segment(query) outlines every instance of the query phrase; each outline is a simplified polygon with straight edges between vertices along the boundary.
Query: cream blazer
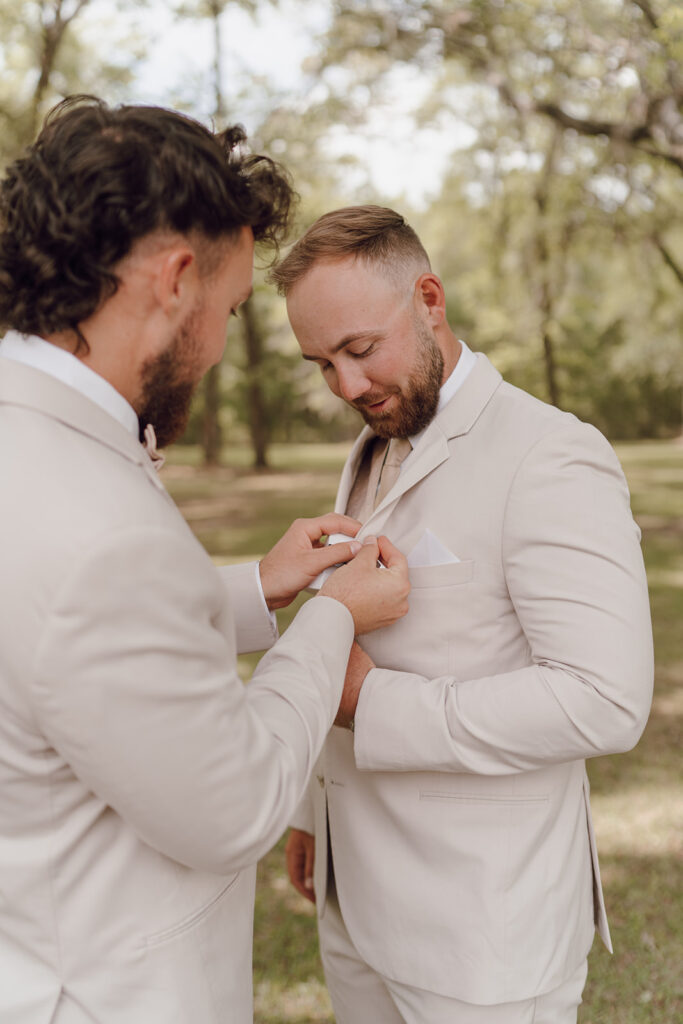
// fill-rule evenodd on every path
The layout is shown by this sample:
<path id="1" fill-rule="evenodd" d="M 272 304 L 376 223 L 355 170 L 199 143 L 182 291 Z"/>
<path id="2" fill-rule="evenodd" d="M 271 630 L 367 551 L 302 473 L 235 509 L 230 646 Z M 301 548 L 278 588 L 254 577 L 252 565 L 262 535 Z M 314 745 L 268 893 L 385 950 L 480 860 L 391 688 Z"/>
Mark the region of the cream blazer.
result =
<path id="1" fill-rule="evenodd" d="M 253 562 L 221 575 L 188 529 L 136 439 L 90 400 L 38 370 L 0 359 L 0 948 L 0 1021 L 4 1024 L 244 1024 L 252 1020 L 251 947 L 255 862 L 278 839 L 301 796 L 338 705 L 353 629 L 352 617 L 340 603 L 323 597 L 308 603 L 244 688 L 236 673 L 236 650 L 261 649 L 274 641 L 271 624 L 258 593 Z"/>
<path id="2" fill-rule="evenodd" d="M 591 946 L 595 922 L 609 945 L 583 759 L 632 748 L 644 728 L 652 696 L 653 656 L 647 585 L 626 483 L 613 450 L 597 430 L 503 382 L 481 353 L 467 381 L 426 431 L 396 484 L 358 534 L 384 533 L 408 555 L 428 528 L 459 561 L 412 568 L 409 615 L 395 624 L 360 639 L 376 665 L 362 687 L 353 733 L 333 727 L 308 796 L 293 823 L 317 835 L 315 882 L 319 914 L 325 911 L 327 813 L 339 903 L 352 940 L 368 964 L 391 979 L 481 1005 L 518 1000 L 554 989 L 579 965 Z M 363 430 L 342 474 L 336 509 L 343 511 L 369 429 Z"/>

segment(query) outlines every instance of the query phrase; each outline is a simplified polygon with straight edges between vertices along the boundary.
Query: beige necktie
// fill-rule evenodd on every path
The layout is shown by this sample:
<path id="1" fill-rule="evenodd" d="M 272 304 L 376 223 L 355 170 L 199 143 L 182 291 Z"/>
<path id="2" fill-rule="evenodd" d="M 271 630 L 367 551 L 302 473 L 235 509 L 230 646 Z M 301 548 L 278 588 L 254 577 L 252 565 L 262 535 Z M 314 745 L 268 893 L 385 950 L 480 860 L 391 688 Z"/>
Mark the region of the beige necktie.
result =
<path id="1" fill-rule="evenodd" d="M 360 458 L 355 478 L 347 502 L 346 513 L 364 523 L 372 513 L 375 494 L 378 486 L 379 477 L 387 447 L 387 441 L 375 436 L 369 439 Z"/>
<path id="2" fill-rule="evenodd" d="M 391 438 L 380 474 L 379 482 L 374 500 L 374 509 L 378 506 L 394 485 L 398 479 L 402 463 L 412 449 L 411 442 L 407 439 Z"/>

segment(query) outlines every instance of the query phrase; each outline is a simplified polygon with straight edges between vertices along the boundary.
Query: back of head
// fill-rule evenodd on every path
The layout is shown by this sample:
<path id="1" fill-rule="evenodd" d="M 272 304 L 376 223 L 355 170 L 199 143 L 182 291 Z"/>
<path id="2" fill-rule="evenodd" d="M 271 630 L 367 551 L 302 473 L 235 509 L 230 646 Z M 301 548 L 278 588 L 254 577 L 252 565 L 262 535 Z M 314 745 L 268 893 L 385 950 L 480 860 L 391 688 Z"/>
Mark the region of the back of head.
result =
<path id="1" fill-rule="evenodd" d="M 0 187 L 0 326 L 43 335 L 67 329 L 78 331 L 78 326 L 117 290 L 116 264 L 131 252 L 137 241 L 153 233 L 169 231 L 213 241 L 236 237 L 243 226 L 252 227 L 256 241 L 277 243 L 286 232 L 293 193 L 283 170 L 266 157 L 241 154 L 238 147 L 246 138 L 240 126 L 215 134 L 189 117 L 158 107 L 124 106 L 113 109 L 93 97 L 78 96 L 65 100 L 50 113 L 36 142 L 9 168 Z"/>
<path id="2" fill-rule="evenodd" d="M 285 296 L 318 262 L 333 262 L 345 259 L 356 259 L 376 267 L 401 288 L 410 287 L 418 275 L 430 271 L 429 258 L 416 233 L 398 212 L 374 204 L 341 208 L 321 216 L 293 246 L 285 258 L 270 271 L 270 279 L 277 285 L 279 293 Z"/>

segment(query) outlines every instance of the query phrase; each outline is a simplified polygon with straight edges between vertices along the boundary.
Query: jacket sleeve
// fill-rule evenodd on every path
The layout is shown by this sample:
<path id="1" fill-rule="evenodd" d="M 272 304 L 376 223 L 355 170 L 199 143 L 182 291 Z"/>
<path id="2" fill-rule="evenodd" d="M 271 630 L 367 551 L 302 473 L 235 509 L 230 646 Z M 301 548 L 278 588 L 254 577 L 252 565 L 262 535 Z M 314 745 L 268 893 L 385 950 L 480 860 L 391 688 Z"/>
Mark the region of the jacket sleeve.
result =
<path id="1" fill-rule="evenodd" d="M 190 867 L 227 874 L 254 862 L 276 842 L 303 795 L 308 778 L 337 710 L 354 629 L 351 615 L 341 603 L 319 595 L 304 605 L 285 635 L 263 658 L 246 688 L 237 676 L 232 612 L 224 586 L 200 546 L 170 530 L 138 527 L 112 534 L 83 555 L 61 587 L 36 652 L 31 691 L 34 714 L 44 734 L 78 778 L 153 848 Z"/>
<path id="2" fill-rule="evenodd" d="M 253 561 L 220 567 L 218 571 L 224 585 L 229 593 L 233 613 L 238 655 L 269 649 L 278 638 L 278 630 L 276 616 L 268 610 L 260 583 L 258 563 Z"/>
<path id="3" fill-rule="evenodd" d="M 290 822 L 290 827 L 315 835 L 315 829 L 314 806 L 312 788 L 314 783 L 310 780 L 303 797 L 295 811 Z"/>
<path id="4" fill-rule="evenodd" d="M 355 755 L 358 768 L 370 770 L 436 770 L 485 774 L 508 774 L 602 754 L 624 751 L 635 745 L 646 723 L 652 697 L 653 650 L 647 585 L 639 542 L 641 533 L 631 517 L 627 484 L 612 448 L 594 428 L 573 421 L 539 440 L 519 465 L 509 491 L 503 525 L 503 567 L 511 602 L 529 646 L 529 666 L 481 678 L 462 680 L 445 677 L 429 680 L 417 675 L 379 669 L 371 670 L 362 689 L 355 721 Z"/>

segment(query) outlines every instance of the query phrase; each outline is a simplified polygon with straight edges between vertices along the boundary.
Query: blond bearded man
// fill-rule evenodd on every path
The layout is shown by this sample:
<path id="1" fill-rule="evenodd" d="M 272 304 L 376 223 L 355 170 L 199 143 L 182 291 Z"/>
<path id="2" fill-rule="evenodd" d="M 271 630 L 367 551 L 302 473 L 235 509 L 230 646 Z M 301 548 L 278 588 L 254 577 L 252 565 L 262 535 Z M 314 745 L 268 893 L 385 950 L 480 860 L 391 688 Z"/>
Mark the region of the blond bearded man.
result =
<path id="1" fill-rule="evenodd" d="M 348 458 L 339 487 L 336 511 L 360 518 L 364 533 L 384 532 L 407 555 L 412 588 L 410 612 L 401 622 L 359 639 L 350 658 L 345 699 L 287 843 L 290 878 L 302 894 L 317 901 L 322 958 L 338 1024 L 570 1024 L 575 1021 L 595 926 L 610 945 L 589 808 L 585 758 L 630 749 L 637 741 L 648 717 L 653 679 L 651 627 L 643 562 L 623 474 L 610 446 L 595 429 L 507 384 L 483 354 L 474 354 L 448 326 L 443 288 L 417 236 L 398 213 L 378 207 L 354 207 L 327 214 L 298 241 L 274 273 L 304 357 L 318 365 L 331 391 L 359 411 L 367 424 Z"/>

